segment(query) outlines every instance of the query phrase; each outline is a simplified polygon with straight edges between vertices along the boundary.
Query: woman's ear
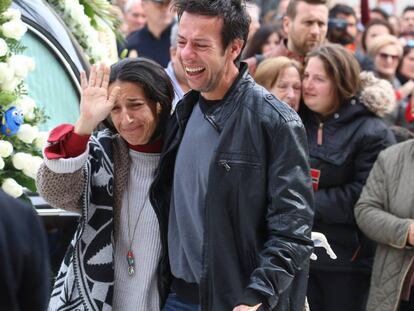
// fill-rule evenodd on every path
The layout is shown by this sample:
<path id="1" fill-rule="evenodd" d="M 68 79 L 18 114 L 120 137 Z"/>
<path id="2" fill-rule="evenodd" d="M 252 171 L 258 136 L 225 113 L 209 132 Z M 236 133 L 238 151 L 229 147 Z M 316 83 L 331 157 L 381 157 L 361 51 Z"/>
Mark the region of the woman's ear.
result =
<path id="1" fill-rule="evenodd" d="M 158 102 L 156 104 L 156 111 L 157 115 L 161 114 L 162 110 L 161 104 Z"/>

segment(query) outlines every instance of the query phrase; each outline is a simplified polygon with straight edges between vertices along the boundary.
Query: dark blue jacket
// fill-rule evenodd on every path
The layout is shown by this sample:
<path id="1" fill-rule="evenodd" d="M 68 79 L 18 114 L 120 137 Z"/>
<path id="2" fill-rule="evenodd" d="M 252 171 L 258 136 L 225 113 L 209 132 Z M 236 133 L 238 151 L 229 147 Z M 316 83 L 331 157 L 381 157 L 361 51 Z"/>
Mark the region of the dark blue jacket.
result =
<path id="1" fill-rule="evenodd" d="M 43 227 L 35 211 L 32 207 L 24 205 L 21 201 L 11 198 L 0 190 L 0 310 L 15 311 L 41 311 L 46 310 L 49 297 L 50 274 L 47 242 Z"/>
<path id="2" fill-rule="evenodd" d="M 311 262 L 311 269 L 317 269 L 341 271 L 361 271 L 370 272 L 374 251 L 374 244 L 366 239 L 357 227 L 354 215 L 354 208 L 370 171 L 380 151 L 395 143 L 395 138 L 383 121 L 368 110 L 359 100 L 355 98 L 341 106 L 339 110 L 324 122 L 319 121 L 317 114 L 302 106 L 300 111 L 307 133 L 309 148 L 311 167 L 313 175 L 314 187 L 318 189 L 315 193 L 315 217 L 313 231 L 322 232 L 327 238 L 338 259 L 332 260 L 323 249 L 319 248 L 314 249 L 319 259 Z"/>

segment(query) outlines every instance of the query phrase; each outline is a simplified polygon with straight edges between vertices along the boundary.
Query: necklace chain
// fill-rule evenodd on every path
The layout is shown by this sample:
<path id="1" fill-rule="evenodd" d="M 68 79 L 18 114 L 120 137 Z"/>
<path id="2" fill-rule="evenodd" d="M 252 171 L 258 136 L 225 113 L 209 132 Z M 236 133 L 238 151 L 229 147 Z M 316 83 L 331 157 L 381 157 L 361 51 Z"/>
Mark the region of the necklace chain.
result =
<path id="1" fill-rule="evenodd" d="M 143 202 L 139 211 L 139 213 L 133 229 L 132 237 L 131 238 L 130 213 L 130 191 L 128 188 L 128 192 L 126 196 L 127 198 L 127 211 L 128 237 L 129 247 L 127 253 L 126 260 L 127 258 L 128 268 L 128 273 L 131 277 L 135 272 L 135 259 L 134 254 L 132 250 L 132 246 L 135 236 L 136 230 L 147 200 L 149 196 L 149 191 L 147 191 L 144 197 Z"/>

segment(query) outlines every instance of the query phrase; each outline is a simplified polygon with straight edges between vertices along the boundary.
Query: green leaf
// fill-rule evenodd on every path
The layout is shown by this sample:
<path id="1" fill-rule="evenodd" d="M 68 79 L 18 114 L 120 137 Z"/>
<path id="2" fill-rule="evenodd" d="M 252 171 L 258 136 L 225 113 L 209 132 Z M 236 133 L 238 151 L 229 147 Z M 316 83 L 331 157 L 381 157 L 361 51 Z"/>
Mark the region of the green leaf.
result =
<path id="1" fill-rule="evenodd" d="M 123 59 L 127 57 L 128 53 L 128 49 L 125 48 L 120 54 L 120 58 Z"/>
<path id="2" fill-rule="evenodd" d="M 35 180 L 25 175 L 21 172 L 20 171 L 16 171 L 13 175 L 12 179 L 13 178 L 21 185 L 29 189 L 30 191 L 35 192 L 37 191 Z"/>
<path id="3" fill-rule="evenodd" d="M 5 91 L 1 91 L 0 94 L 0 106 L 4 107 L 8 107 L 7 106 L 15 101 L 17 97 L 13 94 Z"/>
<path id="4" fill-rule="evenodd" d="M 0 0 L 0 14 L 4 13 L 11 5 L 12 0 Z"/>

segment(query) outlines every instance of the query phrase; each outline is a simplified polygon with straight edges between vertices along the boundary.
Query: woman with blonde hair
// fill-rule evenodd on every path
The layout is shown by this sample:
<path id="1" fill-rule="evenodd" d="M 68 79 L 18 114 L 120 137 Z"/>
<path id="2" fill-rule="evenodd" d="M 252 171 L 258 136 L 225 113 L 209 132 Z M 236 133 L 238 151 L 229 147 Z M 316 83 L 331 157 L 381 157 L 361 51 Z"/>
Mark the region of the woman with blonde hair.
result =
<path id="1" fill-rule="evenodd" d="M 278 57 L 267 59 L 260 64 L 257 69 L 254 77 L 257 83 L 263 86 L 271 93 L 289 105 L 296 111 L 298 111 L 301 97 L 301 77 L 303 68 L 301 64 L 295 60 L 282 56 Z"/>
<path id="2" fill-rule="evenodd" d="M 382 36 L 375 37 L 368 48 L 368 55 L 373 59 L 376 70 L 376 73 L 378 77 L 388 80 L 394 87 L 396 99 L 398 100 L 398 104 L 394 110 L 384 118 L 388 125 L 394 125 L 407 126 L 406 122 L 404 122 L 405 118 L 405 111 L 408 104 L 408 96 L 410 96 L 414 90 L 414 85 L 413 81 L 408 81 L 403 84 L 401 84 L 397 77 L 397 69 L 403 56 L 403 46 L 397 37 L 390 35 L 380 35 Z"/>

